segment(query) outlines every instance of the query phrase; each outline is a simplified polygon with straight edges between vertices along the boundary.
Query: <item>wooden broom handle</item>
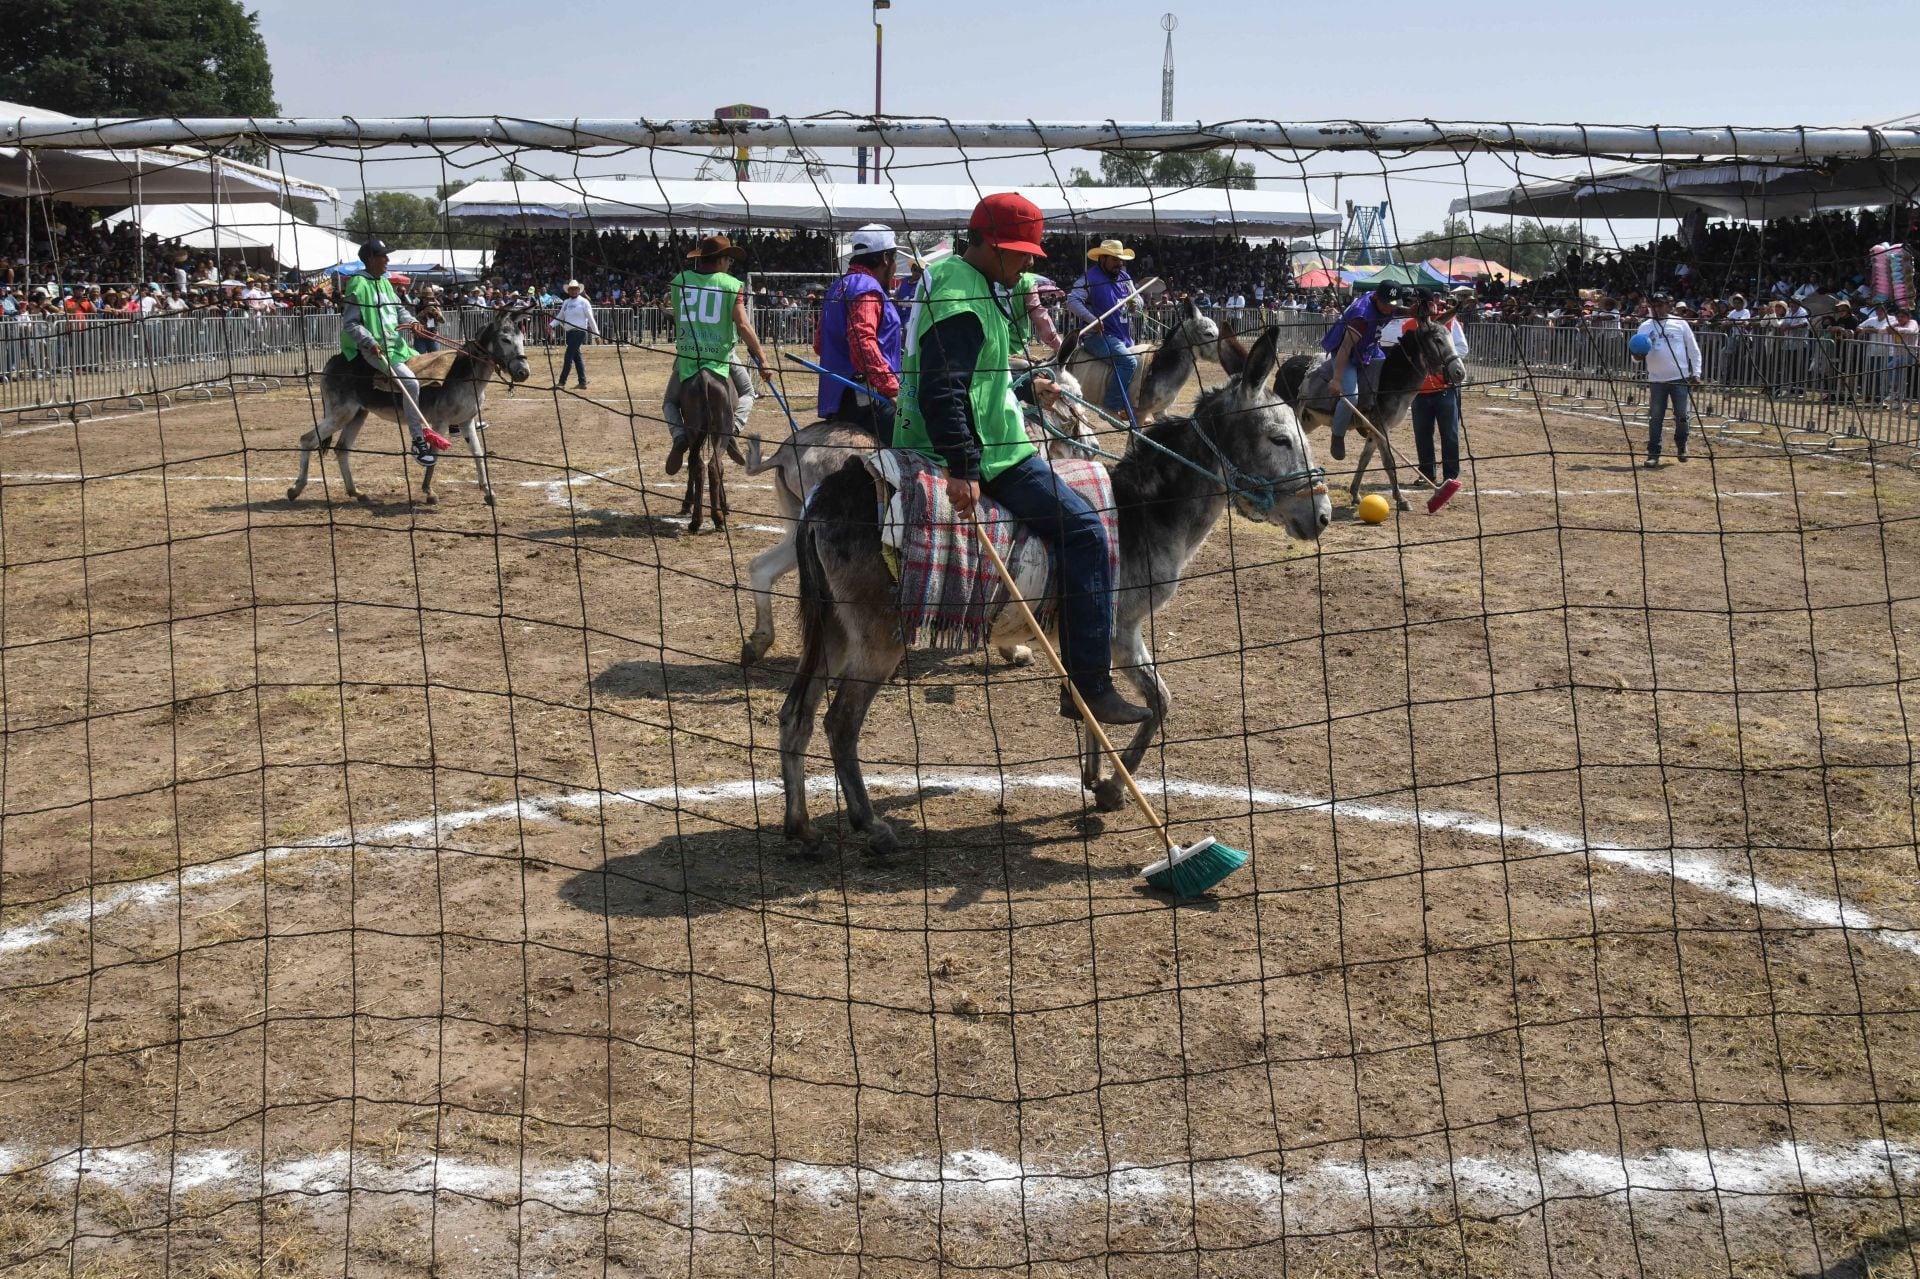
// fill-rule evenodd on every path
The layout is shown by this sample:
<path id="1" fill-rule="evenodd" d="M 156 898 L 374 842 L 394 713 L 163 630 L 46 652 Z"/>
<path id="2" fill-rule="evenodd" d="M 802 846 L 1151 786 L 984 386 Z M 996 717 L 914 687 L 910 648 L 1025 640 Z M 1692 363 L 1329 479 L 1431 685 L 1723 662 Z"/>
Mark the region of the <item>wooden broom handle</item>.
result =
<path id="1" fill-rule="evenodd" d="M 1159 816 L 1141 791 L 1099 722 L 1094 717 L 1066 670 L 1056 650 L 1041 628 L 975 511 L 971 509 L 967 515 L 981 544 L 993 563 L 1012 601 L 1018 608 L 1031 633 L 1064 684 L 1090 732 L 1111 761 L 1116 771 L 1139 808 L 1153 827 L 1170 856 L 1178 851 Z"/>

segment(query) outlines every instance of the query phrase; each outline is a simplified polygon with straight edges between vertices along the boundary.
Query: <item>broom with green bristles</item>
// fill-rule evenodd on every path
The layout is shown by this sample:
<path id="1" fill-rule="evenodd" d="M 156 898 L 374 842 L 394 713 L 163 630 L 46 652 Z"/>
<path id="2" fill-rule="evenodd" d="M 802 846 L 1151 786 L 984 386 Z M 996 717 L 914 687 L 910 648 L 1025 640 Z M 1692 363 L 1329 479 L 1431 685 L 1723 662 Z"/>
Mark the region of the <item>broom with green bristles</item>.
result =
<path id="1" fill-rule="evenodd" d="M 1113 764 L 1115 770 L 1138 807 L 1154 829 L 1166 851 L 1166 857 L 1141 871 L 1149 884 L 1180 899 L 1192 898 L 1209 890 L 1249 860 L 1249 854 L 1218 842 L 1211 834 L 1186 847 L 1175 844 L 1158 814 L 1144 795 L 1099 722 L 1094 717 L 1067 672 L 1055 648 L 1041 628 L 988 533 L 972 510 L 967 513 L 980 542 L 994 565 L 1013 603 L 1017 606 L 1027 626 L 1068 691 L 1086 727 Z"/>

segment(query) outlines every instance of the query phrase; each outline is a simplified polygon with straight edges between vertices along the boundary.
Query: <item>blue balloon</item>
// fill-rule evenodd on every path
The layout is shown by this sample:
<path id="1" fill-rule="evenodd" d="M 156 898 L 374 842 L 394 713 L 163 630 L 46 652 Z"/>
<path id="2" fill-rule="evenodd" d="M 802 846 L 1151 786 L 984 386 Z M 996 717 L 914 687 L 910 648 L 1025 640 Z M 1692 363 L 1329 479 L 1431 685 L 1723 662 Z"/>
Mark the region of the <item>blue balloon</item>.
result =
<path id="1" fill-rule="evenodd" d="M 1633 355 L 1643 357 L 1651 351 L 1653 343 L 1650 335 L 1637 331 L 1627 342 L 1628 349 Z"/>

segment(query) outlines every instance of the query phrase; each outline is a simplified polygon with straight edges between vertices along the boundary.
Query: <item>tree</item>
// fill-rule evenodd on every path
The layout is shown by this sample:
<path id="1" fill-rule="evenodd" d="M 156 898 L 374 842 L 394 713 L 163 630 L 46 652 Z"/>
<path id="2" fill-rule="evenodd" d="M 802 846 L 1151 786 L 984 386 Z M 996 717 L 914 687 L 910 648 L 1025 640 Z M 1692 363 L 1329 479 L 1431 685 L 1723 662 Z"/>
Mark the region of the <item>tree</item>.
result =
<path id="1" fill-rule="evenodd" d="M 247 12 L 239 0 L 8 0 L 5 23 L 0 23 L 0 98 L 79 116 L 275 115 L 271 67 L 255 14 Z"/>
<path id="2" fill-rule="evenodd" d="M 509 161 L 503 170 L 501 180 L 511 182 L 524 182 L 529 180 L 529 173 L 515 163 Z"/>
<path id="3" fill-rule="evenodd" d="M 318 223 L 318 206 L 315 201 L 300 197 L 287 196 L 278 201 L 278 206 L 294 217 L 309 223 Z"/>
<path id="4" fill-rule="evenodd" d="M 443 205 L 453 195 L 471 185 L 469 180 L 456 180 L 441 184 L 435 187 L 435 199 Z"/>
<path id="5" fill-rule="evenodd" d="M 1146 186 L 1176 188 L 1211 187 L 1250 189 L 1254 188 L 1254 168 L 1250 162 L 1235 162 L 1229 152 L 1215 151 L 1107 151 L 1100 154 L 1100 175 L 1096 177 L 1083 167 L 1075 166 L 1070 173 L 1069 184 L 1078 187 L 1117 186 Z"/>
<path id="6" fill-rule="evenodd" d="M 1490 223 L 1476 227 L 1460 216 L 1449 216 L 1440 230 L 1420 233 L 1398 246 L 1403 258 L 1411 262 L 1432 257 L 1469 256 L 1497 260 L 1528 278 L 1551 274 L 1561 269 L 1567 254 L 1577 252 L 1590 259 L 1594 250 L 1603 247 L 1600 240 L 1583 232 L 1577 223 L 1553 224 L 1518 218 L 1509 225 Z"/>
<path id="7" fill-rule="evenodd" d="M 444 218 L 439 201 L 432 198 L 399 191 L 369 193 L 353 205 L 346 220 L 345 228 L 348 235 L 359 240 L 378 238 L 394 248 L 492 248 L 493 240 L 489 235 L 452 230 L 456 224 Z"/>

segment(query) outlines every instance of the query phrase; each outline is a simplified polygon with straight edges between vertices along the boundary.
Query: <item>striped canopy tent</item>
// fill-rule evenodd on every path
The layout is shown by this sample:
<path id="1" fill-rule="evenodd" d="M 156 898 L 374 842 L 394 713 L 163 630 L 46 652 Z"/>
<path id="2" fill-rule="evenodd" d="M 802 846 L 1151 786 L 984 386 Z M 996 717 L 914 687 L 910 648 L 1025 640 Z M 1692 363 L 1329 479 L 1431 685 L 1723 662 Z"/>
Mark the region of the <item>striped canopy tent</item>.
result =
<path id="1" fill-rule="evenodd" d="M 1503 274 L 1510 285 L 1528 282 L 1529 278 L 1494 260 L 1463 256 L 1449 258 L 1428 258 L 1421 265 L 1434 279 L 1456 284 L 1470 284 L 1479 276 L 1491 277 Z"/>

